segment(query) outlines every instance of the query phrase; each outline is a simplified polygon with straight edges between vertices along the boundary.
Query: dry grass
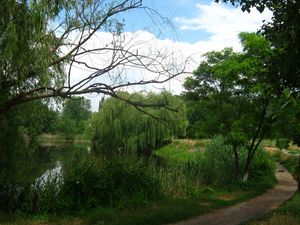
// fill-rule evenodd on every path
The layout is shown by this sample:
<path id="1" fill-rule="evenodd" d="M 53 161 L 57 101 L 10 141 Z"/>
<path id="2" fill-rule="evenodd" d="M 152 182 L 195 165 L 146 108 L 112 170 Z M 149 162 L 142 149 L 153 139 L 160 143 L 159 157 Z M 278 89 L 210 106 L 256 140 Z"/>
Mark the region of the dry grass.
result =
<path id="1" fill-rule="evenodd" d="M 299 217 L 297 218 L 291 216 L 287 214 L 284 215 L 280 214 L 273 214 L 272 216 L 263 220 L 259 221 L 255 221 L 251 222 L 248 224 L 246 225 L 299 225 L 300 223 L 300 219 Z"/>

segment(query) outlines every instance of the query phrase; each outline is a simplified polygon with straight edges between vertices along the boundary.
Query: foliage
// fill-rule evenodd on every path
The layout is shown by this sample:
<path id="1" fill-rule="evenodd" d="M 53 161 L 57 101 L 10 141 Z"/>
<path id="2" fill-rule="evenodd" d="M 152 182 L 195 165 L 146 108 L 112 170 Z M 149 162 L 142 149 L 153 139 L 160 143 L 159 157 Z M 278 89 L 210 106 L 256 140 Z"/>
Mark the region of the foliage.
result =
<path id="1" fill-rule="evenodd" d="M 217 185 L 221 185 L 229 182 L 234 179 L 234 162 L 232 157 L 233 153 L 231 146 L 225 144 L 224 139 L 220 136 L 213 139 L 207 146 L 205 151 L 204 156 L 198 163 L 200 164 L 202 175 L 206 184 Z"/>
<path id="2" fill-rule="evenodd" d="M 90 100 L 83 97 L 75 97 L 71 99 L 68 99 L 64 102 L 62 114 L 63 117 L 69 118 L 75 121 L 78 123 L 82 120 L 86 120 L 89 118 L 91 111 L 90 113 L 91 108 L 91 104 Z"/>
<path id="3" fill-rule="evenodd" d="M 91 125 L 95 127 L 95 131 L 93 139 L 96 149 L 105 152 L 109 151 L 113 154 L 117 154 L 121 152 L 126 152 L 135 155 L 136 152 L 151 153 L 151 151 L 164 143 L 164 141 L 172 139 L 172 137 L 184 137 L 187 124 L 185 112 L 185 105 L 180 99 L 168 93 L 156 94 L 139 94 L 137 93 L 133 94 L 123 93 L 124 98 L 129 98 L 137 102 L 151 104 L 157 102 L 167 101 L 169 104 L 168 108 L 153 107 L 149 108 L 138 108 L 126 103 L 113 98 L 108 98 L 102 105 L 98 113 L 93 118 Z"/>
<path id="4" fill-rule="evenodd" d="M 76 130 L 76 125 L 75 121 L 69 118 L 65 118 L 61 117 L 57 122 L 57 131 L 62 134 L 64 135 L 65 139 L 69 140 L 73 140 L 75 138 Z"/>
<path id="5" fill-rule="evenodd" d="M 84 125 L 85 121 L 90 117 L 91 113 L 91 104 L 90 100 L 83 97 L 74 97 L 74 98 L 66 100 L 63 106 L 62 114 L 61 119 L 64 120 L 70 121 L 71 120 L 75 123 L 75 133 L 78 134 L 83 134 L 85 128 Z M 69 123 L 71 122 L 67 122 L 65 123 Z M 69 133 L 64 133 L 67 134 Z"/>
<path id="6" fill-rule="evenodd" d="M 300 21 L 299 13 L 300 5 L 298 1 L 288 0 L 289 1 L 266 0 L 222 0 L 224 2 L 230 2 L 235 5 L 239 5 L 243 11 L 249 11 L 254 8 L 261 12 L 268 8 L 272 13 L 272 20 L 263 25 L 260 31 L 271 43 L 276 52 L 276 53 L 272 58 L 272 82 L 280 92 L 287 88 L 288 88 L 295 93 L 299 92 L 300 79 L 299 72 L 300 49 L 299 45 L 300 35 L 300 29 L 298 25 Z M 216 0 L 217 3 L 221 0 Z"/>
<path id="7" fill-rule="evenodd" d="M 204 153 L 196 156 L 196 157 L 190 160 L 188 164 L 192 173 L 196 176 L 202 176 L 202 183 L 208 185 L 219 186 L 232 183 L 236 181 L 236 170 L 234 162 L 234 153 L 233 149 L 231 145 L 226 144 L 226 140 L 221 136 L 216 136 L 206 145 L 206 149 Z M 268 181 L 267 177 L 272 178 L 274 177 L 275 166 L 273 161 L 270 155 L 261 149 L 259 149 L 257 153 L 254 157 L 253 161 L 251 165 L 251 171 L 249 175 L 249 178 L 251 182 L 255 179 L 256 180 L 261 180 L 264 176 Z M 240 170 L 245 166 L 247 158 L 247 150 L 242 147 L 238 149 L 239 162 Z"/>
<path id="8" fill-rule="evenodd" d="M 187 78 L 184 84 L 186 91 L 183 97 L 187 100 L 187 106 L 193 113 L 190 117 L 194 123 L 192 129 L 197 131 L 197 135 L 210 137 L 221 134 L 225 137 L 225 143 L 232 146 L 233 152 L 235 171 L 237 179 L 247 179 L 251 163 L 262 139 L 269 134 L 276 120 L 282 112 L 285 104 L 284 100 L 280 101 L 272 84 L 272 76 L 269 69 L 271 62 L 271 57 L 274 53 L 268 41 L 263 36 L 250 33 L 241 33 L 240 37 L 243 48 L 243 52 L 237 53 L 230 49 L 225 49 L 219 52 L 210 52 L 205 55 L 205 59 L 199 66 L 192 77 Z M 238 149 L 245 148 L 248 153 L 244 168 L 240 169 Z"/>
<path id="9" fill-rule="evenodd" d="M 282 149 L 287 149 L 289 146 L 289 140 L 285 139 L 277 139 L 276 142 L 276 147 L 281 150 Z"/>
<path id="10" fill-rule="evenodd" d="M 275 169 L 275 164 L 271 156 L 266 152 L 262 149 L 259 149 L 257 153 L 254 157 L 253 162 L 251 165 L 250 181 L 251 180 L 255 179 L 258 180 L 262 180 L 263 177 L 265 177 L 264 179 L 268 180 L 268 177 L 271 178 L 275 179 L 274 175 Z"/>
<path id="11" fill-rule="evenodd" d="M 23 164 L 31 163 L 30 160 L 34 154 L 36 146 L 36 136 L 41 133 L 49 130 L 56 129 L 53 123 L 57 120 L 58 114 L 47 106 L 46 104 L 38 101 L 27 104 L 21 105 L 15 108 L 8 114 L 0 114 L 0 125 L 1 129 L 0 136 L 0 180 L 5 179 L 11 180 L 25 179 L 20 177 L 22 173 L 20 169 Z"/>
<path id="12" fill-rule="evenodd" d="M 1 197 L 1 202 L 0 206 L 2 211 L 13 211 L 20 210 L 27 213 L 56 213 L 60 214 L 65 213 L 73 213 L 101 206 L 109 206 L 118 207 L 130 204 L 140 204 L 144 201 L 161 197 L 162 193 L 160 182 L 149 170 L 142 161 L 108 161 L 102 166 L 93 161 L 82 162 L 77 166 L 70 169 L 62 177 L 58 176 L 50 179 L 45 183 L 41 180 L 36 180 L 34 184 L 28 183 L 20 183 L 15 185 L 2 182 L 0 183 Z"/>

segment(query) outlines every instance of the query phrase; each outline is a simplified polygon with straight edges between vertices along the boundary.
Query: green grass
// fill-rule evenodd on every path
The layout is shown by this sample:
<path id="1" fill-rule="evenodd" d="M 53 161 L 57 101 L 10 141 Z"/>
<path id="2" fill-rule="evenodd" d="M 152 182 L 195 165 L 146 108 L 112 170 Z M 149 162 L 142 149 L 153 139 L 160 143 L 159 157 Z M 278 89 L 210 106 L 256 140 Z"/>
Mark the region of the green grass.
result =
<path id="1" fill-rule="evenodd" d="M 171 164 L 185 163 L 195 158 L 197 154 L 201 154 L 205 149 L 205 146 L 207 142 L 207 140 L 200 141 L 186 140 L 176 140 L 172 142 L 172 143 L 161 148 L 156 150 L 155 153 L 158 156 L 164 159 L 170 164 L 173 165 Z"/>
<path id="2" fill-rule="evenodd" d="M 300 154 L 300 149 L 288 149 L 288 153 L 293 154 Z"/>
<path id="3" fill-rule="evenodd" d="M 199 187 L 193 196 L 184 197 L 166 196 L 157 201 L 147 201 L 141 202 L 137 205 L 128 206 L 128 204 L 117 208 L 97 208 L 91 211 L 85 212 L 79 212 L 77 215 L 65 217 L 49 216 L 45 215 L 37 216 L 30 216 L 14 214 L 12 215 L 0 214 L 0 224 L 8 225 L 23 224 L 45 225 L 60 224 L 82 224 L 86 225 L 95 224 L 120 225 L 149 225 L 153 224 L 157 225 L 175 222 L 206 213 L 217 208 L 226 207 L 252 198 L 262 193 L 273 186 L 276 182 L 274 177 L 265 177 L 258 180 L 251 180 L 245 183 L 234 183 L 221 187 Z M 160 149 L 156 153 L 174 164 L 179 163 L 184 163 L 191 159 L 204 149 L 209 140 L 199 141 L 183 140 L 185 141 L 176 140 L 171 144 Z"/>
<path id="4" fill-rule="evenodd" d="M 248 222 L 247 225 L 299 225 L 300 223 L 300 194 L 298 191 L 291 199 L 284 203 L 277 209 L 269 213 L 264 217 L 259 219 Z M 287 157 L 289 158 L 281 159 L 281 163 L 287 168 L 290 173 L 294 174 L 296 165 L 297 165 L 298 161 L 298 157 Z"/>
<path id="5" fill-rule="evenodd" d="M 74 140 L 66 140 L 64 136 L 59 134 L 42 134 L 38 136 L 38 141 L 43 144 L 44 143 L 49 143 L 53 142 L 58 144 L 61 143 L 69 142 L 80 143 L 89 143 L 90 141 L 83 135 L 76 135 L 74 136 Z"/>
<path id="6" fill-rule="evenodd" d="M 260 145 L 262 148 L 266 147 L 270 147 L 275 148 L 276 146 L 276 140 L 270 139 L 263 139 Z"/>
<path id="7" fill-rule="evenodd" d="M 264 218 L 256 220 L 251 221 L 245 224 L 250 225 L 299 225 L 300 223 L 300 194 L 298 193 L 297 193 L 293 196 L 294 197 L 282 205 L 279 209 L 275 210 L 264 217 Z"/>
<path id="8" fill-rule="evenodd" d="M 206 213 L 212 210 L 232 205 L 252 198 L 262 193 L 267 189 L 273 186 L 276 181 L 270 178 L 266 179 L 265 178 L 258 181 L 250 181 L 246 183 L 235 183 L 221 188 L 203 187 L 199 193 L 194 198 L 176 199 L 165 198 L 159 201 L 145 202 L 141 205 L 133 207 L 119 208 L 97 208 L 92 211 L 81 213 L 75 216 L 64 217 L 48 216 L 30 216 L 14 214 L 12 215 L 4 215 L 0 216 L 0 224 L 6 225 L 27 224 L 41 225 L 64 224 L 80 224 L 87 225 L 96 224 L 119 225 L 157 225 L 175 222 Z"/>

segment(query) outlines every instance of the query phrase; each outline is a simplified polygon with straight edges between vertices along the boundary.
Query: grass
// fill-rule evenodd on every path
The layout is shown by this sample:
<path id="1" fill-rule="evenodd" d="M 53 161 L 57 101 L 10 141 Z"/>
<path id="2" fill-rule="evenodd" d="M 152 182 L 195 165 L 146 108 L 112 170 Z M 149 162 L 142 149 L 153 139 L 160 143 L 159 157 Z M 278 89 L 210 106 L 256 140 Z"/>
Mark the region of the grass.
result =
<path id="1" fill-rule="evenodd" d="M 248 222 L 246 225 L 299 225 L 300 223 L 300 194 L 298 191 L 291 199 L 284 203 L 277 209 L 269 213 L 264 217 L 259 219 Z M 283 165 L 287 168 L 290 173 L 294 174 L 295 172 L 295 166 L 297 165 L 298 161 L 298 157 L 293 157 L 289 156 L 291 157 L 285 157 L 280 160 Z"/>
<path id="2" fill-rule="evenodd" d="M 184 139 L 186 140 L 174 140 L 172 143 L 161 148 L 156 150 L 155 153 L 158 156 L 164 159 L 169 163 L 172 164 L 185 163 L 195 158 L 197 154 L 201 154 L 201 152 L 205 151 L 205 146 L 209 140 L 205 140 L 207 139 L 197 141 Z"/>
<path id="3" fill-rule="evenodd" d="M 38 140 L 41 144 L 46 143 L 46 144 L 49 143 L 53 142 L 56 143 L 67 143 L 71 142 L 78 143 L 89 143 L 90 141 L 83 135 L 76 135 L 74 139 L 75 140 L 66 140 L 64 136 L 59 134 L 42 134 L 38 136 Z"/>
<path id="4" fill-rule="evenodd" d="M 300 154 L 300 149 L 288 149 L 288 153 L 293 154 Z"/>
<path id="5" fill-rule="evenodd" d="M 245 224 L 250 225 L 299 225 L 300 223 L 300 194 L 298 193 L 297 193 L 293 196 L 294 197 L 285 203 L 278 209 L 268 214 L 268 215 L 261 219 L 251 221 Z"/>
<path id="6" fill-rule="evenodd" d="M 276 183 L 274 177 L 264 177 L 262 179 L 245 183 L 233 183 L 223 187 L 211 187 L 207 186 L 198 188 L 194 194 L 185 198 L 181 197 L 165 197 L 157 201 L 145 201 L 137 205 L 127 206 L 115 208 L 97 208 L 91 211 L 85 212 L 80 212 L 74 216 L 60 217 L 53 215 L 27 216 L 29 215 L 15 214 L 10 215 L 4 214 L 0 215 L 0 224 L 7 225 L 25 224 L 42 225 L 62 224 L 67 225 L 71 224 L 80 225 L 104 224 L 111 225 L 156 225 L 170 223 L 186 219 L 194 216 L 203 214 L 215 209 L 230 206 L 239 202 L 248 200 L 264 192 Z M 179 163 L 184 163 L 191 159 L 204 150 L 208 140 L 198 141 L 185 140 L 183 141 L 177 140 L 171 144 L 160 149 L 156 153 L 174 164 Z"/>
<path id="7" fill-rule="evenodd" d="M 254 187 L 261 186 L 259 183 L 253 186 L 235 187 L 236 190 L 225 190 L 209 188 L 204 188 L 202 192 L 198 197 L 186 199 L 164 199 L 158 202 L 149 202 L 142 206 L 127 208 L 98 208 L 86 214 L 74 216 L 75 217 L 37 216 L 39 217 L 20 215 L 4 215 L 0 216 L 0 225 L 13 225 L 20 224 L 43 225 L 62 224 L 66 225 L 73 224 L 90 225 L 94 224 L 117 225 L 156 225 L 170 223 L 186 219 L 198 215 L 204 214 L 215 209 L 226 207 L 251 198 L 261 193 L 263 189 L 256 190 Z"/>
<path id="8" fill-rule="evenodd" d="M 178 199 L 166 198 L 156 201 L 143 202 L 142 204 L 136 206 L 113 208 L 97 208 L 89 212 L 79 213 L 75 216 L 63 217 L 40 215 L 42 216 L 29 216 L 18 214 L 0 216 L 0 224 L 7 225 L 27 224 L 40 225 L 62 224 L 66 225 L 73 224 L 90 225 L 95 224 L 118 225 L 156 225 L 170 223 L 186 219 L 194 216 L 203 214 L 218 208 L 230 206 L 239 202 L 245 201 L 254 197 L 262 193 L 267 189 L 273 186 L 276 180 L 272 179 L 265 179 L 265 178 L 258 181 L 250 181 L 246 183 L 236 183 L 220 188 L 206 187 L 202 187 L 200 191 L 192 198 Z"/>

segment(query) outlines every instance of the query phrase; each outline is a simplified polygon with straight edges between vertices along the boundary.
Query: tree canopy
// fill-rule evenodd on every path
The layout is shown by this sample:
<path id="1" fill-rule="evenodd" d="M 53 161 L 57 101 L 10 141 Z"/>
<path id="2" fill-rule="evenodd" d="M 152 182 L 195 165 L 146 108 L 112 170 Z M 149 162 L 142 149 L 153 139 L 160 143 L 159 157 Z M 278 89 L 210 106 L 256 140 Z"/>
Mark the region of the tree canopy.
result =
<path id="1" fill-rule="evenodd" d="M 263 34 L 270 42 L 276 53 L 272 58 L 273 64 L 272 62 L 273 83 L 276 83 L 280 92 L 288 88 L 293 92 L 299 92 L 300 82 L 300 42 L 300 2 L 293 0 L 282 1 L 274 0 L 222 0 L 222 2 L 228 2 L 240 6 L 242 10 L 250 12 L 251 9 L 255 8 L 262 13 L 265 9 L 269 9 L 273 13 L 272 20 L 264 24 L 260 30 L 259 33 Z M 216 2 L 221 2 L 221 0 L 216 0 Z"/>
<path id="2" fill-rule="evenodd" d="M 184 96 L 187 101 L 188 111 L 193 112 L 190 116 L 194 124 L 193 130 L 197 130 L 200 137 L 211 137 L 215 135 L 221 134 L 225 136 L 226 140 L 233 148 L 236 165 L 236 171 L 239 171 L 239 149 L 245 146 L 248 155 L 242 172 L 245 177 L 248 174 L 251 162 L 258 147 L 262 139 L 269 133 L 272 126 L 281 112 L 282 102 L 278 101 L 279 96 L 276 95 L 276 89 L 272 82 L 272 75 L 269 69 L 271 62 L 271 58 L 274 53 L 269 42 L 263 36 L 250 33 L 241 33 L 240 37 L 244 52 L 238 53 L 229 48 L 223 50 L 219 52 L 210 52 L 205 55 L 205 59 L 194 72 L 194 76 L 187 78 L 184 85 L 187 91 Z"/>
<path id="3" fill-rule="evenodd" d="M 154 107 L 141 109 L 133 106 L 125 102 L 112 98 L 106 99 L 101 105 L 99 112 L 92 116 L 90 124 L 94 132 L 93 140 L 96 145 L 96 150 L 115 152 L 122 151 L 134 154 L 137 152 L 142 152 L 151 151 L 173 137 L 184 137 L 187 124 L 185 106 L 181 99 L 168 93 L 157 94 L 151 93 L 147 94 L 143 93 L 137 93 L 131 94 L 122 92 L 118 94 L 134 101 L 137 101 L 151 104 L 158 102 L 167 101 L 169 106 L 176 111 L 165 108 Z"/>

